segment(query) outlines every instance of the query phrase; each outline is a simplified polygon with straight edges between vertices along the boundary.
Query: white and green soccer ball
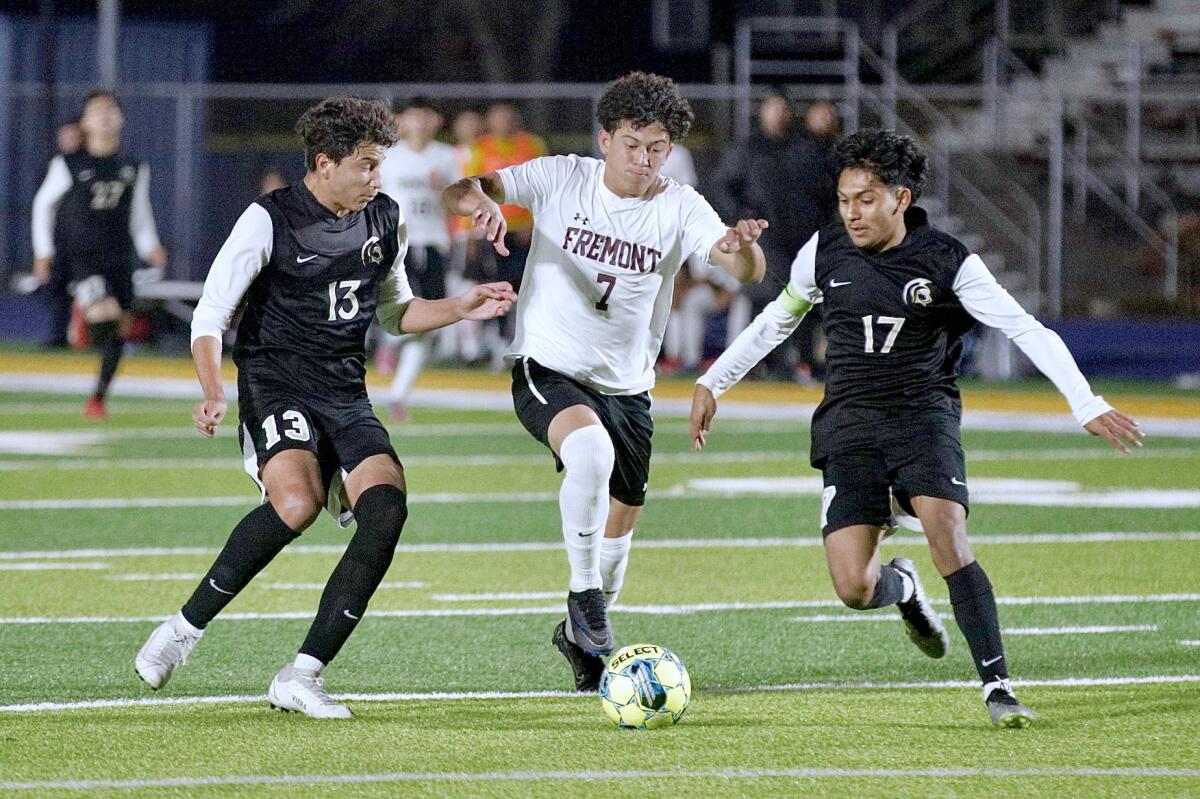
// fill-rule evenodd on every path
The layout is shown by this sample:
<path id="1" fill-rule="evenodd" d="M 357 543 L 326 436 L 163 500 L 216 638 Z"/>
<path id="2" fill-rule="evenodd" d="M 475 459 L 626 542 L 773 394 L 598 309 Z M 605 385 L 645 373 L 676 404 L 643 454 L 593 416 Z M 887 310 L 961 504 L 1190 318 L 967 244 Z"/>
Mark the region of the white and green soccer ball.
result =
<path id="1" fill-rule="evenodd" d="M 615 653 L 609 661 L 601 677 L 599 693 L 604 712 L 613 723 L 622 728 L 637 729 L 652 729 L 674 724 L 680 719 L 689 704 L 691 691 L 690 677 L 681 659 L 668 649 L 652 644 L 638 644 L 624 647 Z"/>

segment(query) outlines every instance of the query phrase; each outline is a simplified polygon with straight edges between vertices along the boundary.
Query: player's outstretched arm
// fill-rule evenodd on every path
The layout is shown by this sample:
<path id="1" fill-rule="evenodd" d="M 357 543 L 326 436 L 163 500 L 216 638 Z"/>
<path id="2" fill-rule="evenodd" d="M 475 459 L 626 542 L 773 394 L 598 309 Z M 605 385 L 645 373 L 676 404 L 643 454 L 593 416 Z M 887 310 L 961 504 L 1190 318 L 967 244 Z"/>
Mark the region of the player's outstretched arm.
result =
<path id="1" fill-rule="evenodd" d="M 197 430 L 207 437 L 213 437 L 217 428 L 227 413 L 227 402 L 225 398 L 221 378 L 221 354 L 222 348 L 220 339 L 210 335 L 201 335 L 192 344 L 192 353 L 198 378 L 202 388 L 204 399 L 196 405 L 193 411 L 193 423 Z"/>
<path id="2" fill-rule="evenodd" d="M 442 197 L 444 207 L 448 213 L 471 218 L 473 227 L 480 231 L 495 248 L 498 253 L 505 256 L 509 254 L 504 242 L 507 226 L 498 204 L 506 200 L 502 182 L 497 173 L 493 171 L 477 176 L 465 178 L 454 183 L 444 189 Z"/>
<path id="3" fill-rule="evenodd" d="M 709 253 L 710 261 L 743 283 L 759 283 L 766 274 L 765 254 L 757 243 L 763 232 L 769 227 L 769 223 L 762 219 L 740 220 L 732 227 L 727 230 L 725 236 L 716 242 Z"/>
<path id="4" fill-rule="evenodd" d="M 705 446 L 708 433 L 711 428 L 711 423 L 717 411 L 717 402 L 711 390 L 705 385 L 697 384 L 694 389 L 690 414 L 690 432 L 691 448 L 693 452 L 698 452 Z"/>
<path id="5" fill-rule="evenodd" d="M 517 296 L 508 282 L 499 282 L 476 285 L 456 297 L 440 300 L 425 300 L 418 298 L 411 300 L 400 321 L 400 333 L 417 333 L 437 329 L 462 320 L 482 321 L 503 316 L 509 312 Z"/>

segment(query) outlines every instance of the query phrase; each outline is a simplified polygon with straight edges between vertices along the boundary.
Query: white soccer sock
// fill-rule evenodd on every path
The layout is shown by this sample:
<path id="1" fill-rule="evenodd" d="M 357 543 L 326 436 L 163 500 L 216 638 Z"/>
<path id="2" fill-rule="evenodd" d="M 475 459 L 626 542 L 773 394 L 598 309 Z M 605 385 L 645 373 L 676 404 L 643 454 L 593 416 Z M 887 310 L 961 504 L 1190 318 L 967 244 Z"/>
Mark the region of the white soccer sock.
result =
<path id="1" fill-rule="evenodd" d="M 604 538 L 601 547 L 599 566 L 602 579 L 602 586 L 607 607 L 612 607 L 615 603 L 622 587 L 632 540 L 632 530 L 627 534 L 617 538 Z"/>
<path id="2" fill-rule="evenodd" d="M 406 403 L 416 380 L 425 362 L 429 348 L 429 344 L 424 335 L 410 337 L 400 345 L 398 362 L 389 394 L 390 401 L 396 403 Z"/>
<path id="3" fill-rule="evenodd" d="M 564 540 L 571 572 L 569 591 L 576 592 L 602 587 L 599 563 L 604 531 L 609 509 L 608 487 L 615 457 L 612 442 L 606 430 L 598 425 L 590 425 L 575 430 L 566 436 L 560 447 L 559 457 L 566 470 L 560 490 L 560 510 Z"/>
<path id="4" fill-rule="evenodd" d="M 301 653 L 297 655 L 293 663 L 293 668 L 299 670 L 313 673 L 318 675 L 322 672 L 325 665 L 322 661 L 312 656 Z"/>

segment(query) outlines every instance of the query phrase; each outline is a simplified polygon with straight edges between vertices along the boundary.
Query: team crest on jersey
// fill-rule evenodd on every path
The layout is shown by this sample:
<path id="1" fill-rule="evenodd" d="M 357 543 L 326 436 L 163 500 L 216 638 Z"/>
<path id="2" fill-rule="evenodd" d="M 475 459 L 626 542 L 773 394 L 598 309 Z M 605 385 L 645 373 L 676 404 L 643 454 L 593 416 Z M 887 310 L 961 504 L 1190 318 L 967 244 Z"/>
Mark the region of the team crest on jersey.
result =
<path id="1" fill-rule="evenodd" d="M 379 237 L 373 235 L 363 244 L 360 252 L 364 265 L 378 265 L 382 262 L 384 257 L 381 243 Z"/>
<path id="2" fill-rule="evenodd" d="M 121 180 L 128 183 L 133 181 L 136 176 L 136 168 L 130 165 L 126 165 L 121 168 L 119 174 Z"/>
<path id="3" fill-rule="evenodd" d="M 932 281 L 925 278 L 917 278 L 907 282 L 903 289 L 903 298 L 906 304 L 914 305 L 927 306 L 931 304 L 933 299 L 932 294 Z"/>

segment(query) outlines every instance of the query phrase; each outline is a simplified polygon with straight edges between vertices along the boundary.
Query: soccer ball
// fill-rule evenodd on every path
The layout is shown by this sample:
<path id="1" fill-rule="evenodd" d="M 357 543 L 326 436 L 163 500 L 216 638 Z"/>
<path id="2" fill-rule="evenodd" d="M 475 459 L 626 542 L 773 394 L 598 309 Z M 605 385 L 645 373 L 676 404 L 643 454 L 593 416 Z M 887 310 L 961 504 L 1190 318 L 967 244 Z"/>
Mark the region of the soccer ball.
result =
<path id="1" fill-rule="evenodd" d="M 622 648 L 612 656 L 601 677 L 599 693 L 604 712 L 613 723 L 622 728 L 637 729 L 652 729 L 677 723 L 690 702 L 691 684 L 689 675 L 681 659 L 668 649 L 652 644 L 637 644 Z"/>

